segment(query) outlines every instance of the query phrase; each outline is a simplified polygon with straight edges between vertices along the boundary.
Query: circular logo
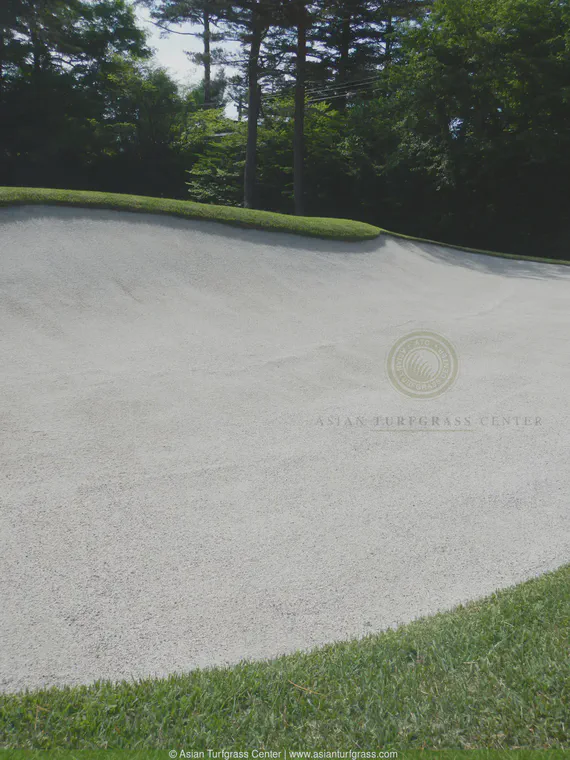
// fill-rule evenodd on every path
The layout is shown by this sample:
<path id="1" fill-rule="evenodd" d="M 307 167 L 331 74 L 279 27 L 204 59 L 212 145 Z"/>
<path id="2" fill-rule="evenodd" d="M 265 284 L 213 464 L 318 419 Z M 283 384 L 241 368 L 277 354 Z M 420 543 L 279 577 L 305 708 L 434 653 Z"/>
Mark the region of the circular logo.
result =
<path id="1" fill-rule="evenodd" d="M 408 396 L 418 398 L 434 398 L 441 395 L 451 387 L 455 381 L 458 373 L 458 360 L 456 352 L 451 343 L 441 335 L 428 331 L 416 331 L 402 337 L 392 347 L 387 360 L 387 372 L 392 385 L 400 392 Z"/>

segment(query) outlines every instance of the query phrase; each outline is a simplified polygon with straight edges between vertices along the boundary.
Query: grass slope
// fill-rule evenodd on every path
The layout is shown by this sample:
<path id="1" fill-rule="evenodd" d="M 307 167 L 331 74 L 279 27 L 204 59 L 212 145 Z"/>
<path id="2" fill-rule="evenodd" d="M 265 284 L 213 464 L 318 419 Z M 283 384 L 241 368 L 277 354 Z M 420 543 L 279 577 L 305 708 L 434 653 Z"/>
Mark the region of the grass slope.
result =
<path id="1" fill-rule="evenodd" d="M 348 241 L 355 241 L 373 239 L 382 232 L 379 228 L 360 222 L 340 219 L 309 217 L 299 217 L 263 211 L 233 207 L 210 205 L 178 200 L 99 192 L 34 188 L 0 187 L 0 206 L 39 204 L 113 209 L 144 213 L 164 214 L 192 219 L 208 220 L 243 227 L 252 228 Z"/>
<path id="2" fill-rule="evenodd" d="M 495 257 L 525 261 L 570 266 L 570 260 L 539 257 L 490 251 L 481 249 L 470 248 L 470 247 L 423 238 L 411 236 L 400 233 L 384 230 L 382 232 L 391 236 L 407 240 L 414 242 L 430 244 L 470 253 L 478 254 Z"/>
<path id="3" fill-rule="evenodd" d="M 201 670 L 165 679 L 116 684 L 100 683 L 87 687 L 57 689 L 5 696 L 0 711 L 0 746 L 7 748 L 131 748 L 206 748 L 371 749 L 570 748 L 570 566 L 482 600 L 363 640 L 336 644 L 266 662 L 245 663 L 228 669 Z"/>
<path id="4" fill-rule="evenodd" d="M 152 213 L 213 221 L 243 227 L 347 241 L 360 241 L 373 239 L 384 234 L 416 242 L 433 244 L 467 252 L 512 259 L 570 266 L 570 261 L 559 259 L 541 258 L 476 249 L 410 236 L 376 227 L 362 222 L 336 218 L 302 217 L 235 207 L 211 205 L 178 200 L 102 192 L 38 188 L 0 187 L 0 207 L 31 204 L 102 208 L 143 213 Z"/>

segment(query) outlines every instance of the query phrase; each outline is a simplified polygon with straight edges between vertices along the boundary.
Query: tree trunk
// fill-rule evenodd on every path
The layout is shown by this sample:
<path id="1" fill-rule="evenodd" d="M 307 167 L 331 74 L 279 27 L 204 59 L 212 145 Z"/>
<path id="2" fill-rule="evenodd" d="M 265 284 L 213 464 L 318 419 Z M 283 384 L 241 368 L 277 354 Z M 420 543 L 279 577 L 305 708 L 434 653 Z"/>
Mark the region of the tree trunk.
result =
<path id="1" fill-rule="evenodd" d="M 351 17 L 350 13 L 347 9 L 343 14 L 341 30 L 339 64 L 339 84 L 342 86 L 348 82 L 349 60 L 350 53 L 351 31 Z M 338 108 L 342 113 L 346 108 L 346 95 L 338 98 Z"/>
<path id="2" fill-rule="evenodd" d="M 260 97 L 258 84 L 259 70 L 259 60 L 263 29 L 258 13 L 254 10 L 252 22 L 251 41 L 248 62 L 248 98 L 246 154 L 244 178 L 244 208 L 254 208 L 255 198 L 255 184 L 257 163 L 256 159 L 258 122 L 260 103 Z"/>
<path id="3" fill-rule="evenodd" d="M 393 42 L 391 36 L 393 29 L 393 19 L 392 14 L 389 14 L 386 29 L 385 52 L 385 63 L 390 63 L 392 56 L 392 48 Z"/>
<path id="4" fill-rule="evenodd" d="M 4 89 L 4 62 L 5 54 L 4 33 L 4 29 L 0 28 L 0 104 L 1 102 Z"/>
<path id="5" fill-rule="evenodd" d="M 211 101 L 211 55 L 210 44 L 211 40 L 210 23 L 210 14 L 206 9 L 203 14 L 203 26 L 204 68 L 204 98 L 205 106 L 208 107 Z"/>
<path id="6" fill-rule="evenodd" d="M 294 149 L 294 206 L 296 215 L 304 215 L 304 184 L 303 180 L 304 168 L 304 131 L 305 109 L 306 62 L 307 52 L 307 15 L 304 1 L 301 0 L 298 5 L 297 35 L 296 73 L 295 92 Z"/>

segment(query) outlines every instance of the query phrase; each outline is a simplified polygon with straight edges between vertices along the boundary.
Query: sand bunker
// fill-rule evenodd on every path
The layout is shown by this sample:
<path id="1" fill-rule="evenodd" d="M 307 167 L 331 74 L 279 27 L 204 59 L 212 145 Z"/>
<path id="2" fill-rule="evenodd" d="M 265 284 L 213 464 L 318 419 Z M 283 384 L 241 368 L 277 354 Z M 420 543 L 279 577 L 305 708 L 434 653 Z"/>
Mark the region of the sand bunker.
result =
<path id="1" fill-rule="evenodd" d="M 1 609 L 0 686 L 5 690 L 157 675 L 248 658 L 263 658 L 376 631 L 490 592 L 567 562 L 570 555 L 570 402 L 570 268 L 492 258 L 385 238 L 370 243 L 346 244 L 222 227 L 214 224 L 106 211 L 29 207 L 0 210 L 0 587 Z M 452 346 L 453 380 L 438 393 L 446 358 L 438 353 L 437 335 Z M 410 346 L 405 336 L 420 331 L 437 342 Z M 399 340 L 398 369 L 387 373 L 387 359 Z M 432 383 L 435 394 L 418 393 Z"/>

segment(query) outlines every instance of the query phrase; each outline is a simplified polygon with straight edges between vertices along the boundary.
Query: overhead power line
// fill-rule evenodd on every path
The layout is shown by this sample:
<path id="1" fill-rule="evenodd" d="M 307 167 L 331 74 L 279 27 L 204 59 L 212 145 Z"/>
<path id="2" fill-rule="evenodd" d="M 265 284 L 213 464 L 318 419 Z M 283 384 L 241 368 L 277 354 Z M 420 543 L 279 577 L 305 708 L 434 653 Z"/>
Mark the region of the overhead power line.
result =
<path id="1" fill-rule="evenodd" d="M 310 101 L 316 97 L 323 100 L 330 99 L 337 97 L 344 97 L 348 95 L 352 92 L 357 92 L 364 91 L 379 81 L 379 77 L 378 76 L 363 80 L 357 82 L 338 85 L 330 85 L 320 89 L 316 87 L 306 91 Z M 285 96 L 290 93 L 295 85 L 290 85 L 285 89 L 278 93 L 270 93 L 262 96 L 263 100 L 267 101 L 275 100 Z"/>
<path id="2" fill-rule="evenodd" d="M 349 87 L 356 85 L 375 81 L 379 78 L 379 74 L 368 77 L 364 79 L 351 81 L 349 82 L 344 82 L 337 84 L 318 85 L 317 83 L 307 85 L 307 90 L 308 92 L 316 90 L 322 91 L 323 90 L 330 90 Z"/>
<path id="3" fill-rule="evenodd" d="M 342 98 L 346 97 L 347 93 L 341 93 L 343 94 L 322 97 L 309 100 L 306 101 L 306 105 L 310 105 L 315 103 L 333 100 L 337 98 Z M 369 88 L 364 88 L 360 90 L 355 90 L 354 92 L 362 93 L 367 92 L 371 93 L 383 89 L 380 87 Z"/>

